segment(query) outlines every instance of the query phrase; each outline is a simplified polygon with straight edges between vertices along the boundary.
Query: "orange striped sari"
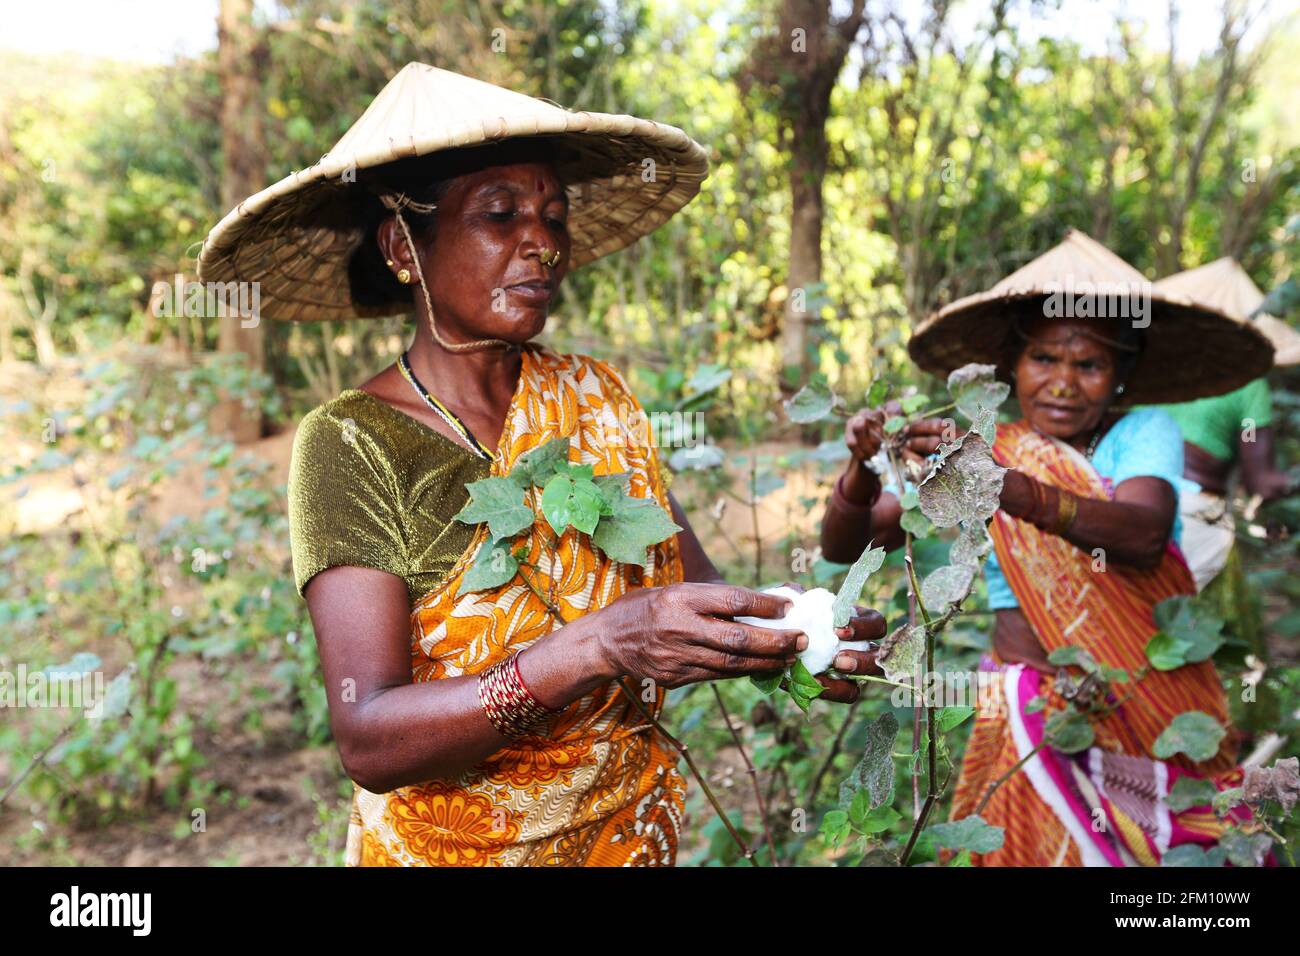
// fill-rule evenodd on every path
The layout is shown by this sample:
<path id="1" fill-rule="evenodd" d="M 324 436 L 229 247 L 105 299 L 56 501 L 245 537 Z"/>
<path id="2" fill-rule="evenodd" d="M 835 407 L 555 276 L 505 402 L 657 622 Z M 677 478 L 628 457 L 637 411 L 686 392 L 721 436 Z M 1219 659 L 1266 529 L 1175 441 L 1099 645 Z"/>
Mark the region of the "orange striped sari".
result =
<path id="1" fill-rule="evenodd" d="M 1172 815 L 1162 799 L 1181 774 L 1210 777 L 1221 789 L 1235 784 L 1241 773 L 1233 768 L 1234 734 L 1226 734 L 1215 757 L 1197 765 L 1181 754 L 1169 761 L 1157 761 L 1152 751 L 1155 740 L 1177 714 L 1198 709 L 1228 727 L 1226 698 L 1213 663 L 1206 661 L 1167 671 L 1151 671 L 1136 683 L 1115 685 L 1121 695 L 1133 694 L 1115 711 L 1094 723 L 1095 746 L 1073 759 L 1047 747 L 998 788 L 981 814 L 987 822 L 1004 828 L 1003 848 L 975 858 L 976 865 L 1011 866 L 1060 865 L 1156 865 L 1164 851 L 1178 842 L 1213 843 L 1225 828 L 1207 804 Z M 1144 647 L 1156 631 L 1152 609 L 1166 597 L 1195 594 L 1194 582 L 1180 554 L 1172 546 L 1154 570 L 1141 570 L 1113 563 L 1097 565 L 1095 555 L 1000 510 L 989 527 L 1001 569 L 1046 653 L 1071 645 L 1086 650 L 1098 663 L 1135 673 L 1148 662 Z M 1000 675 L 998 706 L 978 715 L 966 751 L 951 814 L 954 820 L 973 814 L 988 790 L 1041 740 L 1044 717 L 1067 704 L 1055 690 L 1056 678 L 1021 666 L 1006 667 L 992 657 Z M 1114 490 L 1073 447 L 1037 433 L 1023 421 L 999 427 L 993 455 L 1000 463 L 1085 498 L 1110 500 Z M 1047 706 L 1036 716 L 1023 708 L 1033 696 L 1042 696 Z"/>
<path id="2" fill-rule="evenodd" d="M 636 708 L 613 682 L 568 706 L 538 733 L 513 742 L 458 778 L 435 780 L 381 794 L 355 789 L 346 853 L 347 865 L 412 866 L 554 865 L 559 866 L 673 865 L 686 789 L 673 752 L 657 738 Z M 570 436 L 570 461 L 593 465 L 595 475 L 630 472 L 629 495 L 652 498 L 670 508 L 658 458 L 646 428 L 627 429 L 643 412 L 621 375 L 606 363 L 581 355 L 561 355 L 533 344 L 524 346 L 519 384 L 509 410 L 491 476 L 506 475 L 520 455 L 557 437 Z M 545 636 L 558 625 L 540 598 L 518 577 L 494 590 L 455 593 L 489 532 L 485 522 L 445 581 L 418 602 L 411 615 L 413 681 L 427 681 L 477 673 Z M 568 621 L 606 606 L 632 589 L 681 582 L 682 565 L 675 535 L 651 548 L 646 568 L 612 561 L 592 547 L 588 537 L 569 527 L 554 551 L 549 544 L 550 528 L 540 519 L 511 545 L 527 544 L 530 561 L 554 582 L 553 600 Z M 662 708 L 664 691 L 645 694 L 643 706 L 655 714 Z M 540 514 L 540 492 L 531 492 L 526 500 Z"/>

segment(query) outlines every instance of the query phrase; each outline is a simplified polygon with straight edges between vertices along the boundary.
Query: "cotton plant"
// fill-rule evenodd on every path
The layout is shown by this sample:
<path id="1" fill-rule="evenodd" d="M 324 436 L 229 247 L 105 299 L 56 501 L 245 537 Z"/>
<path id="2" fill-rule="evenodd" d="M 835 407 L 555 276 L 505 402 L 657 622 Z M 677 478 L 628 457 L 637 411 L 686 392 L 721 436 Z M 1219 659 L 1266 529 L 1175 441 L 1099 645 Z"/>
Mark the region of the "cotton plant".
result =
<path id="1" fill-rule="evenodd" d="M 893 630 L 881 644 L 876 657 L 888 683 L 907 687 L 916 670 L 933 671 L 936 638 L 959 613 L 992 546 L 986 525 L 998 507 L 1005 471 L 992 457 L 997 410 L 1009 395 L 1009 387 L 995 379 L 995 367 L 972 363 L 954 371 L 948 378 L 948 401 L 933 408 L 929 395 L 911 394 L 897 399 L 901 412 L 885 421 L 886 444 L 869 467 L 894 479 L 904 511 L 901 522 L 905 537 L 905 561 L 914 608 L 907 622 Z M 885 714 L 869 727 L 866 751 L 841 790 L 840 806 L 826 815 L 821 832 L 830 844 L 838 845 L 852 835 L 869 842 L 902 817 L 892 806 L 893 747 L 898 725 L 891 714 Z M 907 863 L 939 795 L 937 764 L 944 734 L 970 717 L 973 709 L 926 706 L 924 735 L 916 737 L 913 760 L 927 762 L 927 793 L 914 795 L 922 809 L 896 862 Z M 905 430 L 910 421 L 937 416 L 953 409 L 970 423 L 967 432 L 942 445 L 928 462 L 905 469 L 901 461 Z M 973 852 L 989 852 L 1001 845 L 1001 831 L 974 815 L 966 820 L 929 827 L 929 837 L 935 845 L 956 850 L 960 861 Z M 785 404 L 790 420 L 805 424 L 835 415 L 846 417 L 845 403 L 819 382 L 800 391 Z M 957 531 L 949 550 L 949 562 L 918 582 L 912 556 L 912 540 L 945 530 Z M 850 570 L 838 597 L 849 605 L 856 600 L 867 577 L 880 568 L 884 552 L 869 547 Z M 809 651 L 816 645 L 821 653 L 812 663 L 819 664 L 829 645 L 824 626 L 824 595 L 804 599 L 818 638 L 809 633 Z M 801 696 L 814 697 L 815 676 L 802 657 L 788 676 L 789 692 L 802 707 Z M 890 397 L 888 382 L 876 381 L 865 396 L 868 407 L 879 407 Z"/>

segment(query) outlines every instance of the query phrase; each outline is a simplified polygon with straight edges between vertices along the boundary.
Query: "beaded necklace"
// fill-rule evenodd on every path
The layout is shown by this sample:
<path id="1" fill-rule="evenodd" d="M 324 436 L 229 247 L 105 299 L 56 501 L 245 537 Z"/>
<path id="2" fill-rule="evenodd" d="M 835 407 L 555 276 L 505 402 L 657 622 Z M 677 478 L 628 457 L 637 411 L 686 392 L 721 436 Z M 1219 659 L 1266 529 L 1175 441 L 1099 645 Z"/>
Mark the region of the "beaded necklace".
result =
<path id="1" fill-rule="evenodd" d="M 403 376 L 429 408 L 436 412 L 461 438 L 477 456 L 492 462 L 495 457 L 492 451 L 477 439 L 459 417 L 442 403 L 425 388 L 415 375 L 410 365 L 406 351 L 399 356 L 398 365 Z"/>

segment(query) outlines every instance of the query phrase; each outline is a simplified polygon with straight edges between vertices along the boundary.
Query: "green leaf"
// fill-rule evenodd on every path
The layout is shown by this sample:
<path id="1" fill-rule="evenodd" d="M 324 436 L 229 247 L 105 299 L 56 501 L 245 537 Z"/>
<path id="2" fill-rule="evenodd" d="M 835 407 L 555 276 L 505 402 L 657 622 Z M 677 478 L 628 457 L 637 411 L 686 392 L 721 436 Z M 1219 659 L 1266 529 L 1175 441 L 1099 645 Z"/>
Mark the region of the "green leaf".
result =
<path id="1" fill-rule="evenodd" d="M 908 489 L 899 499 L 900 506 L 905 510 L 909 510 L 917 508 L 919 504 L 919 497 L 914 489 Z"/>
<path id="2" fill-rule="evenodd" d="M 1214 846 L 1207 851 L 1197 844 L 1184 844 L 1172 848 L 1165 853 L 1161 859 L 1161 867 L 1222 867 L 1226 859 L 1226 852 L 1222 847 Z"/>
<path id="3" fill-rule="evenodd" d="M 717 390 L 731 378 L 733 372 L 723 366 L 715 364 L 706 364 L 699 367 L 686 384 L 685 389 L 692 394 L 692 399 Z"/>
<path id="4" fill-rule="evenodd" d="M 1004 840 L 1004 831 L 1002 827 L 990 825 L 978 815 L 972 815 L 957 821 L 935 824 L 927 827 L 926 831 L 939 847 L 956 850 L 966 850 L 979 853 L 989 853 L 1002 848 Z"/>
<path id="5" fill-rule="evenodd" d="M 901 416 L 891 416 L 884 424 L 883 429 L 886 434 L 892 435 L 902 430 L 907 424 L 907 419 Z"/>
<path id="6" fill-rule="evenodd" d="M 1164 631 L 1157 631 L 1146 645 L 1145 653 L 1152 666 L 1158 671 L 1171 671 L 1187 663 L 1186 653 L 1192 649 L 1191 643 L 1175 637 Z"/>
<path id="7" fill-rule="evenodd" d="M 718 467 L 725 463 L 725 455 L 715 444 L 701 443 L 691 447 L 679 448 L 673 452 L 669 459 L 669 465 L 675 471 L 683 471 L 688 470 L 703 471 Z"/>
<path id="8" fill-rule="evenodd" d="M 1095 732 L 1085 715 L 1072 708 L 1066 708 L 1050 715 L 1047 719 L 1044 730 L 1051 746 L 1062 753 L 1071 754 L 1078 753 L 1092 746 L 1095 740 Z"/>
<path id="9" fill-rule="evenodd" d="M 996 366 L 972 363 L 953 371 L 948 378 L 948 391 L 957 406 L 958 411 L 969 419 L 975 420 L 981 411 L 989 410 L 994 411 L 1010 396 L 1010 385 L 996 381 Z"/>
<path id="10" fill-rule="evenodd" d="M 825 689 L 808 670 L 801 660 L 797 660 L 790 670 L 789 692 L 791 696 L 802 711 L 807 712 L 811 701 L 822 695 Z"/>
<path id="11" fill-rule="evenodd" d="M 872 807 L 870 803 L 870 793 L 866 790 L 859 790 L 852 799 L 848 812 L 849 820 L 855 830 L 865 835 L 870 835 L 886 831 L 901 818 L 901 814 L 890 806 L 886 805 Z"/>
<path id="12" fill-rule="evenodd" d="M 1048 654 L 1048 662 L 1061 667 L 1072 666 L 1077 666 L 1090 673 L 1098 672 L 1099 666 L 1087 650 L 1076 646 L 1064 646 L 1054 650 Z"/>
<path id="13" fill-rule="evenodd" d="M 955 442 L 941 446 L 935 470 L 918 487 L 921 511 L 939 528 L 953 527 L 961 522 L 983 522 L 988 520 L 999 507 L 1004 475 L 1007 469 L 996 464 L 986 441 L 977 434 L 969 432 Z"/>
<path id="14" fill-rule="evenodd" d="M 469 570 L 464 574 L 457 588 L 457 594 L 478 591 L 496 587 L 506 583 L 515 577 L 519 568 L 519 562 L 509 548 L 509 539 L 501 539 L 494 541 L 489 537 L 481 545 Z"/>
<path id="15" fill-rule="evenodd" d="M 1211 780 L 1181 775 L 1164 799 L 1168 807 L 1175 812 L 1181 812 L 1195 806 L 1208 806 L 1219 792 Z"/>
<path id="16" fill-rule="evenodd" d="M 795 423 L 805 424 L 821 420 L 830 414 L 835 402 L 835 397 L 828 387 L 818 382 L 813 382 L 803 387 L 790 399 L 783 403 L 788 416 Z"/>
<path id="17" fill-rule="evenodd" d="M 486 521 L 493 539 L 509 538 L 532 525 L 536 514 L 525 504 L 523 489 L 511 478 L 491 477 L 466 484 L 472 500 L 455 516 L 456 520 L 469 524 L 474 524 Z"/>
<path id="18" fill-rule="evenodd" d="M 900 405 L 904 413 L 909 416 L 914 414 L 924 408 L 929 400 L 928 396 L 924 394 L 916 394 L 907 396 L 900 400 Z"/>
<path id="19" fill-rule="evenodd" d="M 626 496 L 630 485 L 630 472 L 621 472 L 617 473 L 597 476 L 593 480 L 607 506 L 608 510 L 602 510 L 605 514 L 612 513 L 614 501 L 621 496 Z"/>
<path id="20" fill-rule="evenodd" d="M 848 813 L 841 810 L 832 810 L 825 814 L 819 832 L 828 845 L 836 847 L 848 836 L 851 828 Z"/>
<path id="21" fill-rule="evenodd" d="M 758 500 L 785 486 L 785 479 L 773 470 L 761 467 L 752 474 L 746 484 L 752 500 Z"/>
<path id="22" fill-rule="evenodd" d="M 1189 711 L 1179 714 L 1155 741 L 1153 752 L 1159 759 L 1169 759 L 1181 752 L 1196 762 L 1206 761 L 1215 756 L 1227 731 L 1213 717 L 1201 711 Z"/>
<path id="23" fill-rule="evenodd" d="M 541 499 L 542 511 L 548 523 L 557 535 L 563 535 L 569 524 L 586 534 L 592 534 L 603 510 L 612 511 L 615 506 L 602 495 L 601 490 L 589 477 L 581 473 L 581 468 L 590 470 L 590 466 L 569 466 L 560 463 L 558 472 L 545 484 Z M 564 473 L 567 468 L 580 469 L 576 475 Z"/>
<path id="24" fill-rule="evenodd" d="M 1026 702 L 1023 709 L 1025 713 L 1029 714 L 1038 713 L 1044 710 L 1047 702 L 1045 698 L 1039 695 Z"/>
<path id="25" fill-rule="evenodd" d="M 592 543 L 614 561 L 645 566 L 648 562 L 647 549 L 682 530 L 655 500 L 634 497 L 624 494 L 610 503 L 611 513 L 601 517 L 592 537 Z"/>
<path id="26" fill-rule="evenodd" d="M 508 477 L 522 488 L 543 487 L 550 479 L 555 472 L 557 464 L 567 463 L 571 438 L 564 436 L 552 440 L 519 456 Z"/>
<path id="27" fill-rule="evenodd" d="M 865 404 L 870 408 L 876 408 L 882 405 L 885 401 L 889 391 L 889 384 L 887 380 L 879 379 L 872 383 L 867 393 Z"/>
<path id="28" fill-rule="evenodd" d="M 854 614 L 854 606 L 859 599 L 868 578 L 879 570 L 887 555 L 883 548 L 873 548 L 869 545 L 851 567 L 833 602 L 833 623 L 836 628 L 846 626 Z"/>
<path id="29" fill-rule="evenodd" d="M 974 707 L 959 706 L 943 707 L 937 717 L 937 724 L 940 731 L 945 733 L 958 726 L 971 717 L 975 712 Z"/>
<path id="30" fill-rule="evenodd" d="M 928 537 L 935 527 L 920 509 L 904 511 L 900 518 L 900 528 L 918 538 L 923 539 Z"/>
<path id="31" fill-rule="evenodd" d="M 1183 655 L 1185 662 L 1196 663 L 1209 659 L 1225 641 L 1222 634 L 1226 621 L 1211 609 L 1197 602 L 1195 598 L 1183 595 L 1170 598 L 1160 602 L 1154 609 L 1154 616 L 1157 627 L 1177 640 L 1185 643 L 1187 648 Z"/>
<path id="32" fill-rule="evenodd" d="M 754 676 L 750 676 L 749 681 L 763 693 L 769 695 L 773 693 L 778 689 L 785 674 L 782 672 L 773 675 L 764 677 Z"/>
<path id="33" fill-rule="evenodd" d="M 873 808 L 889 803 L 892 799 L 894 789 L 895 771 L 892 754 L 899 727 L 898 721 L 891 712 L 885 711 L 869 725 L 863 754 L 846 780 L 841 783 L 839 791 L 839 805 L 841 809 L 847 808 L 858 792 L 865 790 L 868 794 L 869 806 Z"/>

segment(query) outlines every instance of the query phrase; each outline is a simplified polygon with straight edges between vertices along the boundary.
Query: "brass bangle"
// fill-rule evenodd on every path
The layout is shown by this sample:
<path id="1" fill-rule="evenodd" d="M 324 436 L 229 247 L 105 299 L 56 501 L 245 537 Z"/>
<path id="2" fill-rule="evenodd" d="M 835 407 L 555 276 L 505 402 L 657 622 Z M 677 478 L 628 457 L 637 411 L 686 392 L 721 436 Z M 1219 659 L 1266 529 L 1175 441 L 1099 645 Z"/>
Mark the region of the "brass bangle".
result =
<path id="1" fill-rule="evenodd" d="M 1058 489 L 1058 504 L 1056 517 L 1052 527 L 1052 532 L 1059 536 L 1064 536 L 1071 528 L 1077 516 L 1078 498 L 1069 492 Z"/>

